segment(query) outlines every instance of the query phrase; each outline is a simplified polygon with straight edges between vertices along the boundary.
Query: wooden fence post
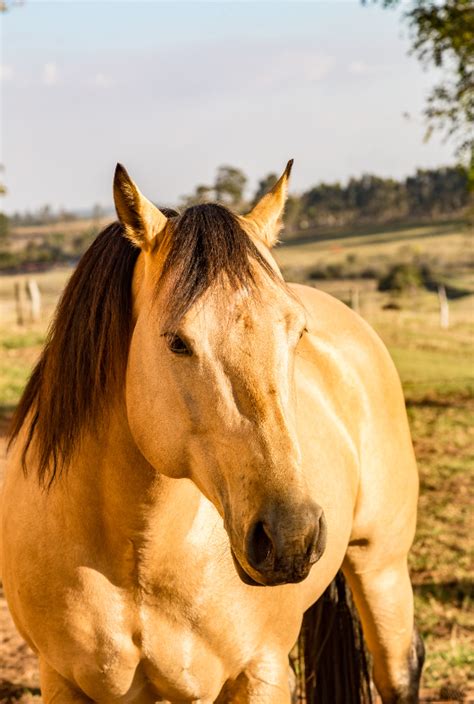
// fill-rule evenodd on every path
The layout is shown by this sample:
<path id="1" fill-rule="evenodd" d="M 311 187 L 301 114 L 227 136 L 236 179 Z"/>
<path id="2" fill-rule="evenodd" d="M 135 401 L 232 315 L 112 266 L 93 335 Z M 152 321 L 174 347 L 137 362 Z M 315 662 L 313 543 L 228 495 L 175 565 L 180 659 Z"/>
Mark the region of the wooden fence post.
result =
<path id="1" fill-rule="evenodd" d="M 358 313 L 360 312 L 360 301 L 359 288 L 355 287 L 350 289 L 351 303 L 351 308 Z"/>
<path id="2" fill-rule="evenodd" d="M 14 285 L 15 299 L 16 303 L 17 323 L 20 327 L 24 324 L 25 320 L 25 293 L 24 282 L 20 282 L 16 281 Z"/>
<path id="3" fill-rule="evenodd" d="M 449 328 L 449 305 L 445 287 L 444 285 L 438 285 L 439 314 L 440 316 L 440 327 L 445 329 Z"/>
<path id="4" fill-rule="evenodd" d="M 39 287 L 35 279 L 28 279 L 26 286 L 28 295 L 30 300 L 31 320 L 35 322 L 39 320 L 41 315 L 41 295 Z"/>

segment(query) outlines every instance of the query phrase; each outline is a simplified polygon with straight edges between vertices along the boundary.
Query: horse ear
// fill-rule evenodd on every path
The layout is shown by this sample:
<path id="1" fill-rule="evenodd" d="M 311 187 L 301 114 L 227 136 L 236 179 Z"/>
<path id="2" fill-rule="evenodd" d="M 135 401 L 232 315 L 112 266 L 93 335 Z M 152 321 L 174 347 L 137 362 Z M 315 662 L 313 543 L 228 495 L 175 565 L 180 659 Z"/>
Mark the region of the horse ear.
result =
<path id="1" fill-rule="evenodd" d="M 119 220 L 124 227 L 125 235 L 133 243 L 144 251 L 151 251 L 159 244 L 160 236 L 166 226 L 167 220 L 166 216 L 141 193 L 124 168 L 121 164 L 117 164 L 114 177 L 113 191 L 115 206 Z"/>
<path id="2" fill-rule="evenodd" d="M 282 218 L 288 191 L 288 184 L 289 178 L 293 164 L 293 158 L 288 163 L 284 172 L 273 188 L 257 203 L 249 214 L 245 216 L 245 220 L 250 221 L 255 227 L 260 237 L 268 247 L 272 247 L 277 241 L 279 233 L 283 225 Z"/>

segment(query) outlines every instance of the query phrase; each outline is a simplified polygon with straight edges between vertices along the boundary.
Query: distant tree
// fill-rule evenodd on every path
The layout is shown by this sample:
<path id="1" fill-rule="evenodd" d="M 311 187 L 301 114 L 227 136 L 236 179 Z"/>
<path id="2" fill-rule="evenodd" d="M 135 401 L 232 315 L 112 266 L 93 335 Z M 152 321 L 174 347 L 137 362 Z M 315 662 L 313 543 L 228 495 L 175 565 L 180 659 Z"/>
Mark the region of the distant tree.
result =
<path id="1" fill-rule="evenodd" d="M 347 195 L 340 183 L 330 184 L 322 183 L 312 188 L 302 196 L 301 212 L 305 219 L 311 224 L 324 225 L 334 225 L 343 224 L 347 218 Z"/>
<path id="2" fill-rule="evenodd" d="M 469 202 L 468 187 L 468 175 L 466 169 L 461 166 L 430 170 L 417 170 L 415 176 L 409 177 L 405 181 L 409 210 L 412 215 L 430 215 L 447 214 L 459 211 L 467 206 Z"/>
<path id="3" fill-rule="evenodd" d="M 200 185 L 196 186 L 194 193 L 190 195 L 183 196 L 181 200 L 184 207 L 188 207 L 212 201 L 214 192 L 214 186 Z"/>
<path id="4" fill-rule="evenodd" d="M 271 190 L 277 181 L 279 177 L 274 173 L 270 173 L 258 182 L 258 186 L 251 203 L 252 207 L 267 193 Z"/>
<path id="5" fill-rule="evenodd" d="M 0 196 L 3 195 L 5 195 L 7 193 L 7 189 L 5 185 L 1 182 L 0 183 Z M 4 171 L 4 167 L 3 164 L 0 164 L 0 171 Z"/>
<path id="6" fill-rule="evenodd" d="M 10 223 L 8 217 L 4 213 L 0 212 L 0 250 L 4 250 L 8 248 L 10 232 Z M 7 190 L 5 186 L 0 182 L 0 196 L 6 194 Z M 0 163 L 0 170 L 3 170 L 3 167 Z"/>
<path id="7" fill-rule="evenodd" d="M 243 202 L 245 186 L 247 182 L 247 178 L 241 170 L 231 166 L 225 165 L 218 168 L 216 179 L 214 186 L 214 190 L 217 201 L 237 209 L 241 206 Z"/>
<path id="8" fill-rule="evenodd" d="M 470 165 L 470 177 L 474 184 L 474 5 L 472 0 L 412 0 L 411 5 L 404 13 L 412 32 L 412 52 L 426 65 L 432 64 L 445 70 L 444 80 L 434 87 L 428 97 L 424 113 L 427 119 L 428 128 L 427 137 L 435 130 L 440 130 L 455 143 L 457 153 Z M 378 2 L 384 7 L 396 6 L 402 0 L 362 0 L 363 3 Z"/>
<path id="9" fill-rule="evenodd" d="M 284 229 L 283 238 L 290 238 L 296 229 L 301 211 L 301 198 L 293 195 L 289 195 L 286 202 L 284 217 Z"/>
<path id="10" fill-rule="evenodd" d="M 5 214 L 0 212 L 0 250 L 3 250 L 8 247 L 10 235 L 10 225 L 9 218 Z"/>
<path id="11" fill-rule="evenodd" d="M 430 217 L 465 212 L 470 202 L 468 187 L 468 171 L 463 165 L 429 170 L 418 170 L 415 175 L 400 182 L 393 179 L 386 179 L 367 174 L 359 178 L 351 178 L 346 186 L 336 183 L 331 184 L 321 183 L 301 195 L 296 211 L 292 205 L 293 231 L 296 223 L 302 228 L 326 226 L 342 226 L 359 222 L 382 222 L 397 220 L 408 217 Z M 291 212 L 287 209 L 288 217 Z"/>
<path id="12" fill-rule="evenodd" d="M 247 182 L 247 178 L 243 172 L 237 168 L 227 165 L 218 167 L 214 185 L 205 185 L 201 184 L 196 187 L 194 193 L 181 197 L 182 206 L 187 207 L 213 201 L 217 201 L 234 209 L 238 210 L 244 205 L 244 190 Z"/>
<path id="13" fill-rule="evenodd" d="M 382 216 L 388 217 L 393 216 L 398 217 L 405 214 L 408 208 L 405 189 L 403 184 L 392 179 L 385 179 L 371 175 L 365 175 L 358 179 L 351 178 L 348 184 L 346 199 L 348 208 L 357 210 L 360 216 L 370 218 L 377 219 Z"/>
<path id="14" fill-rule="evenodd" d="M 52 207 L 48 204 L 46 204 L 40 208 L 38 212 L 38 221 L 42 224 L 47 224 L 52 222 L 53 218 Z"/>
<path id="15" fill-rule="evenodd" d="M 71 222 L 77 220 L 78 218 L 76 214 L 64 208 L 60 208 L 57 214 L 57 221 L 60 222 Z"/>
<path id="16" fill-rule="evenodd" d="M 97 203 L 93 206 L 92 211 L 92 219 L 96 221 L 100 221 L 103 216 L 103 210 L 102 206 L 98 203 Z"/>

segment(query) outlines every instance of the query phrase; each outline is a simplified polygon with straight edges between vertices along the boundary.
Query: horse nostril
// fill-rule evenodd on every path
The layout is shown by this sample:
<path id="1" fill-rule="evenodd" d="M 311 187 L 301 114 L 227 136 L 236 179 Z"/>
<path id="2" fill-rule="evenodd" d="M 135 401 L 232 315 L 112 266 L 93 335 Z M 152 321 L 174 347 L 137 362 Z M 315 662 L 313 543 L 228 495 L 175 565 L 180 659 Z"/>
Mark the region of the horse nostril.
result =
<path id="1" fill-rule="evenodd" d="M 311 564 L 313 564 L 320 559 L 325 550 L 327 533 L 326 521 L 323 513 L 321 513 L 306 550 L 306 555 L 309 559 Z"/>
<path id="2" fill-rule="evenodd" d="M 318 526 L 312 531 L 307 542 L 307 546 L 305 552 L 305 556 L 308 560 L 312 557 L 318 538 L 319 530 Z"/>
<path id="3" fill-rule="evenodd" d="M 255 525 L 250 534 L 248 544 L 248 557 L 251 565 L 257 570 L 274 559 L 274 547 L 273 542 L 263 522 L 258 521 Z"/>

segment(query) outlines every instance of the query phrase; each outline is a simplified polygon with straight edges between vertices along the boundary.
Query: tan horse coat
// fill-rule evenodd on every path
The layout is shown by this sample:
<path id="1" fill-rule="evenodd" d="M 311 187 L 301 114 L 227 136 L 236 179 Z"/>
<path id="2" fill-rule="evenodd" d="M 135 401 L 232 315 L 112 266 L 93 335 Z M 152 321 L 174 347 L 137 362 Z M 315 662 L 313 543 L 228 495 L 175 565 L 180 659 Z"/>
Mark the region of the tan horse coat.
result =
<path id="1" fill-rule="evenodd" d="M 332 297 L 309 287 L 291 286 L 291 293 L 261 270 L 257 272 L 259 296 L 227 286 L 210 287 L 181 320 L 178 331 L 185 348 L 174 354 L 160 326 L 170 287 L 157 288 L 174 225 L 140 194 L 122 170 L 115 182 L 117 210 L 128 237 L 141 247 L 133 279 L 134 322 L 125 385 L 93 432 L 87 432 L 64 474 L 46 492 L 35 477 L 35 440 L 29 449 L 27 475 L 20 466 L 26 426 L 12 448 L 3 496 L 3 577 L 8 603 L 19 631 L 40 657 L 43 701 L 56 704 L 93 701 L 102 703 L 195 702 L 289 703 L 288 654 L 298 636 L 303 612 L 319 597 L 341 566 L 352 587 L 374 663 L 374 678 L 385 702 L 416 702 L 417 673 L 413 674 L 413 601 L 406 561 L 415 528 L 418 480 L 400 384 L 392 362 L 379 338 L 362 319 Z M 274 189 L 241 224 L 273 267 L 277 268 L 267 248 L 275 239 L 286 193 L 287 171 Z"/>

